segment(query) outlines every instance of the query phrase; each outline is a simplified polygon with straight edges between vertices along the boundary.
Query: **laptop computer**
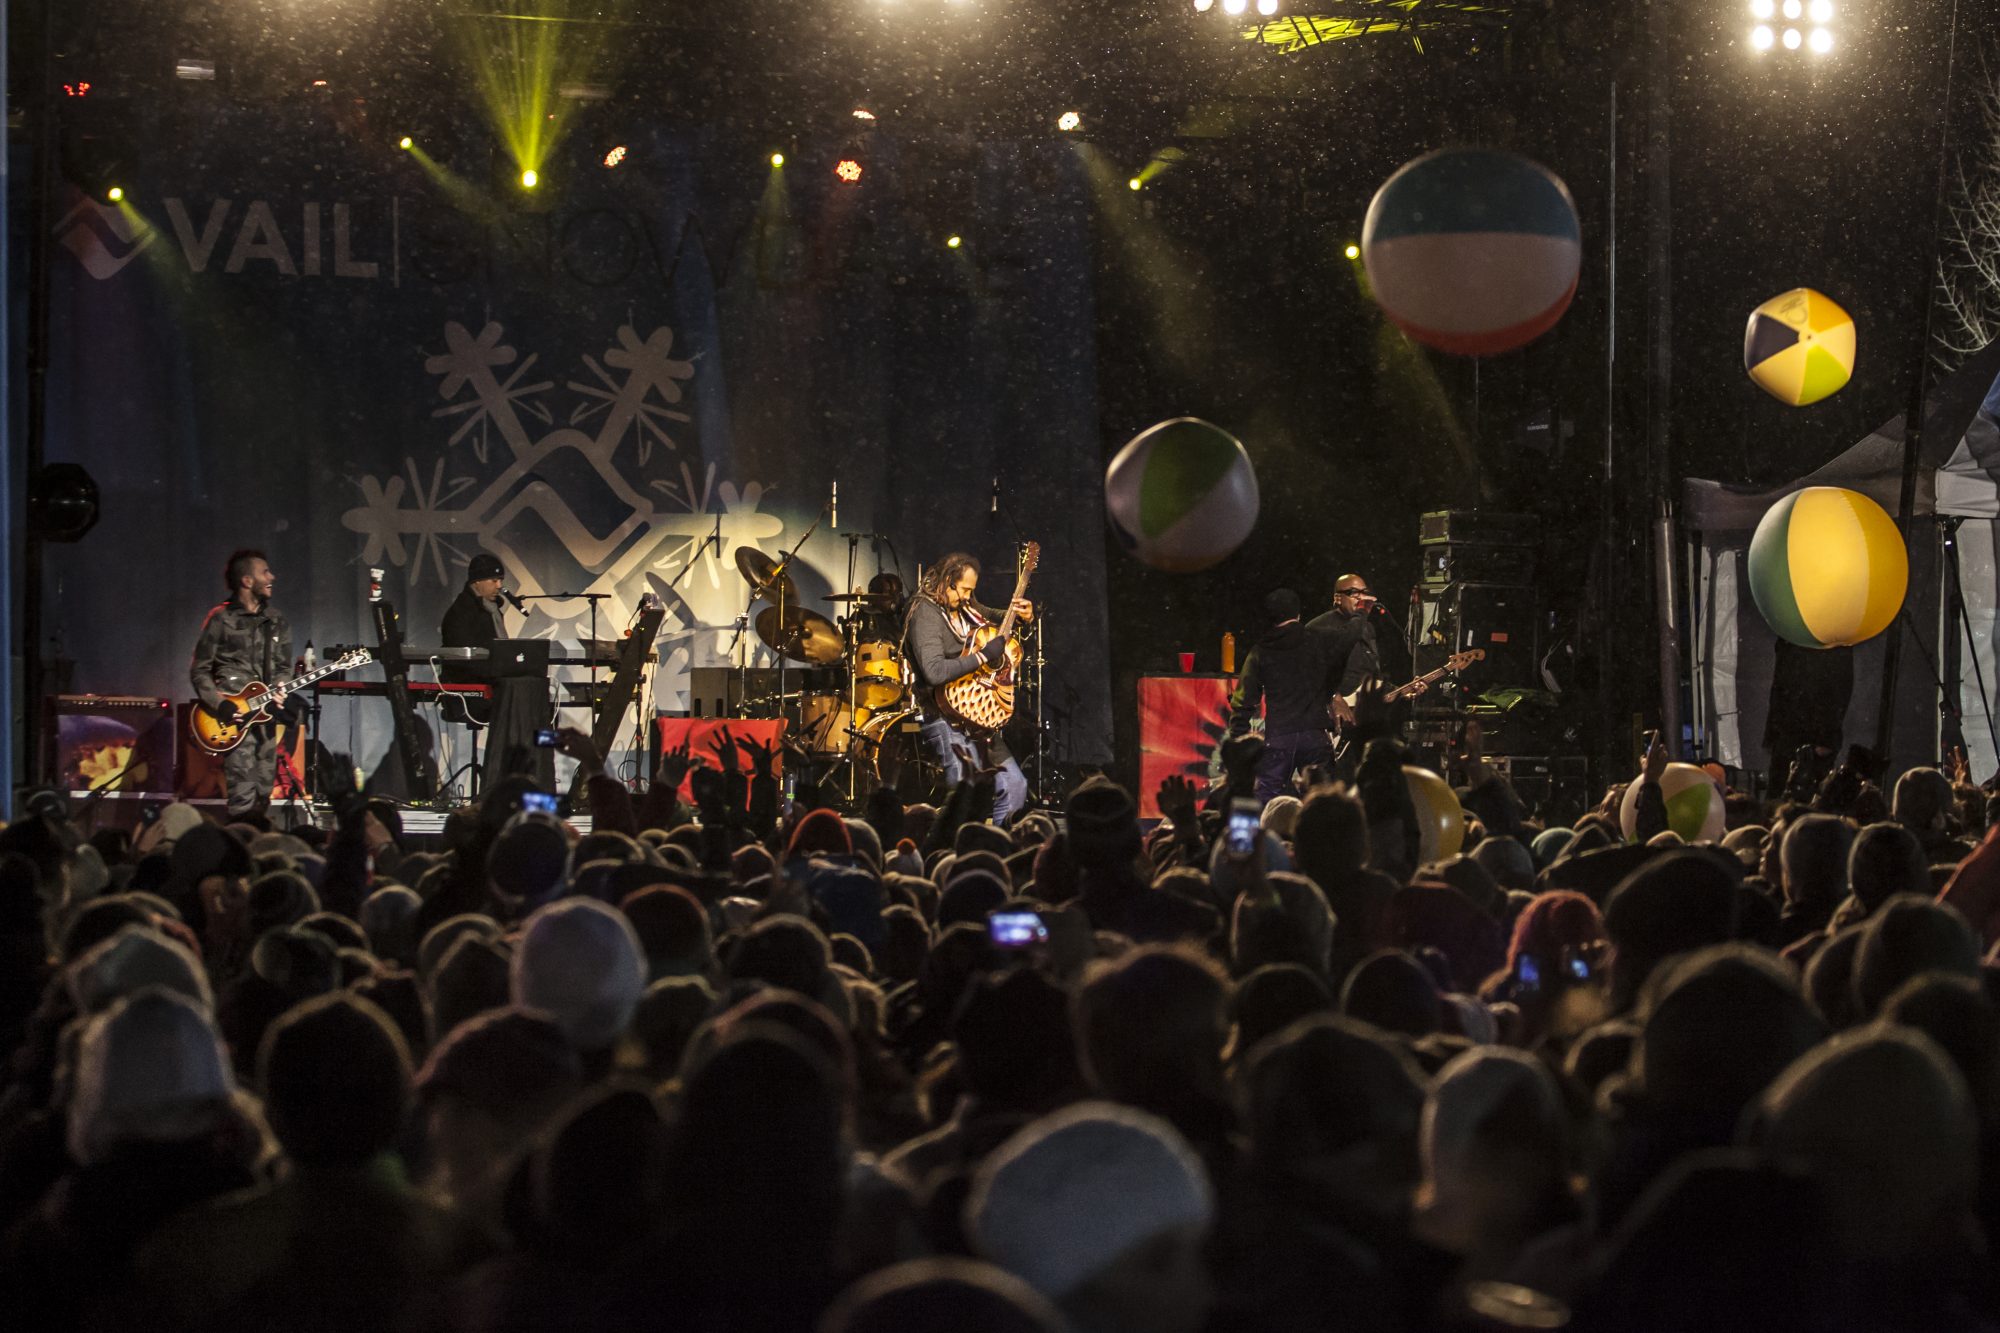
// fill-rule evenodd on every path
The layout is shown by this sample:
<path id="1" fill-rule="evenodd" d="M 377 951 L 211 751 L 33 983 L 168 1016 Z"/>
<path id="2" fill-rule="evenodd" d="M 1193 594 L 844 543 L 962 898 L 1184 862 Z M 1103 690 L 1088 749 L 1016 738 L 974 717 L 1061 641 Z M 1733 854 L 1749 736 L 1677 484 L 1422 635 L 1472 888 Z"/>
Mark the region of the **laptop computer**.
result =
<path id="1" fill-rule="evenodd" d="M 495 679 L 524 677 L 547 678 L 549 667 L 551 641 L 546 639 L 498 639 L 492 643 L 488 652 L 488 674 Z"/>

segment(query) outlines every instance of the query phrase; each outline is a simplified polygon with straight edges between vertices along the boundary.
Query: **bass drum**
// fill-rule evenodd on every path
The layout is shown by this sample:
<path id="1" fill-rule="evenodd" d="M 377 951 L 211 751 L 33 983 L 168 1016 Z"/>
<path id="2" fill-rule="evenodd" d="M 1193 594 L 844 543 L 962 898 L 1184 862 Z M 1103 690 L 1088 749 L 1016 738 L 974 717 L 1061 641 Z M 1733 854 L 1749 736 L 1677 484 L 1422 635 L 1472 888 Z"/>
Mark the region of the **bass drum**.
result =
<path id="1" fill-rule="evenodd" d="M 938 803 L 947 793 L 941 768 L 923 741 L 921 714 L 915 707 L 908 707 L 870 718 L 863 726 L 872 762 L 863 767 L 871 771 L 879 786 L 894 789 L 905 803 Z"/>
<path id="2" fill-rule="evenodd" d="M 884 714 L 897 710 L 907 697 L 909 685 L 904 661 L 897 644 L 888 640 L 863 641 L 856 650 L 855 704 L 873 714 Z"/>

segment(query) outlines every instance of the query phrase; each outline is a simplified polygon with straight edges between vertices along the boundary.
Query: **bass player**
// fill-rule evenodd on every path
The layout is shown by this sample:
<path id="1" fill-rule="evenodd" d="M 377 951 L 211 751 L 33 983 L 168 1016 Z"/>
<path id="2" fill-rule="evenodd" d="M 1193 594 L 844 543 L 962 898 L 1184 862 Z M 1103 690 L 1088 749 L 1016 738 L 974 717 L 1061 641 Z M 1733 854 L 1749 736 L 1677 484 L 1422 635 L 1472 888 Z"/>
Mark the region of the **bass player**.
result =
<path id="1" fill-rule="evenodd" d="M 276 688 L 294 677 L 292 637 L 287 619 L 270 604 L 276 578 L 263 551 L 243 548 L 230 555 L 223 571 L 230 598 L 209 611 L 192 654 L 189 678 L 202 704 L 223 723 L 235 722 L 235 707 L 226 698 L 256 680 Z M 278 727 L 251 727 L 244 740 L 222 758 L 228 816 L 261 815 L 268 806 L 275 779 L 280 740 Z"/>
<path id="2" fill-rule="evenodd" d="M 903 629 L 906 650 L 921 687 L 916 694 L 924 713 L 923 736 L 949 783 L 956 784 L 967 777 L 965 757 L 984 768 L 996 769 L 993 822 L 1003 826 L 1026 804 L 1026 776 L 998 733 L 968 735 L 943 714 L 933 696 L 933 689 L 968 675 L 984 666 L 996 666 L 1005 658 L 1006 638 L 995 636 L 980 653 L 967 650 L 978 627 L 998 624 L 1003 614 L 979 605 L 975 599 L 980 572 L 979 562 L 969 554 L 954 552 L 944 557 L 924 573 Z M 1032 620 L 1033 604 L 1023 597 L 1011 603 L 1017 621 Z"/>

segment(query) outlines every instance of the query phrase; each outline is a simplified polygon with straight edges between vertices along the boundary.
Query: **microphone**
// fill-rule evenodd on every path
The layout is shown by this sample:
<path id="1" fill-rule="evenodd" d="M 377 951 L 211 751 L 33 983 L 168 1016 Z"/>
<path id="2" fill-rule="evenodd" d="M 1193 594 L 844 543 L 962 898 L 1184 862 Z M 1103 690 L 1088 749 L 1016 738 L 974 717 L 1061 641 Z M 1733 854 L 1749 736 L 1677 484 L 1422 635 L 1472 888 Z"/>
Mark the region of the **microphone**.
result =
<path id="1" fill-rule="evenodd" d="M 512 591 L 503 588 L 499 590 L 499 595 L 504 599 L 518 612 L 526 614 L 527 610 L 524 600 Z"/>
<path id="2" fill-rule="evenodd" d="M 1000 480 L 996 475 L 992 480 L 990 513 L 997 515 L 1000 495 Z"/>
<path id="3" fill-rule="evenodd" d="M 838 529 L 838 486 L 837 478 L 832 481 L 830 504 L 830 520 L 829 525 L 830 529 Z"/>

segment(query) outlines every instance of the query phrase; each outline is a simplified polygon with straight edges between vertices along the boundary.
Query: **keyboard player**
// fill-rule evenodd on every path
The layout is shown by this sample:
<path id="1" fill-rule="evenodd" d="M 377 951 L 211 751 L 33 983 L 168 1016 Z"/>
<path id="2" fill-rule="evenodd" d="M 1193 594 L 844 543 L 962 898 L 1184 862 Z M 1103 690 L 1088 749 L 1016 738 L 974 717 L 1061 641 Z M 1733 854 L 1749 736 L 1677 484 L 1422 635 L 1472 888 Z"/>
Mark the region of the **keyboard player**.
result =
<path id="1" fill-rule="evenodd" d="M 489 703 L 467 700 L 475 721 L 488 726 L 483 783 L 488 788 L 510 773 L 527 772 L 542 790 L 554 790 L 554 752 L 534 745 L 536 731 L 552 723 L 547 680 L 528 677 L 496 677 L 485 661 L 443 663 L 439 671 L 444 682 L 487 684 L 492 691 Z M 465 586 L 444 614 L 440 628 L 440 642 L 443 647 L 489 649 L 497 639 L 506 637 L 503 594 L 504 568 L 496 556 L 482 551 L 469 561 Z"/>

